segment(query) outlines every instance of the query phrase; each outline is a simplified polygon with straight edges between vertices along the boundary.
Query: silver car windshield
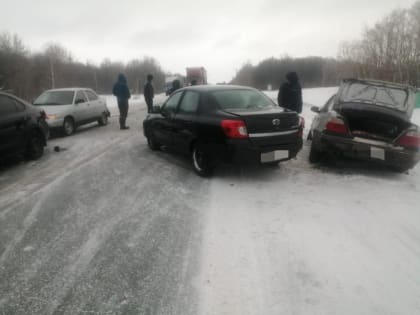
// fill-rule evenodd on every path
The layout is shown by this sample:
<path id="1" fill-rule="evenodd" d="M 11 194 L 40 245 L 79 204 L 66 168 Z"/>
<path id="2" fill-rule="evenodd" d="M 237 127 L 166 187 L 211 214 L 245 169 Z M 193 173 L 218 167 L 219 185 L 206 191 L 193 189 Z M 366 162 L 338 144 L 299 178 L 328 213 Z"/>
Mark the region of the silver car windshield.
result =
<path id="1" fill-rule="evenodd" d="M 46 106 L 51 105 L 68 105 L 73 103 L 74 93 L 74 91 L 47 91 L 42 94 L 34 101 L 34 105 Z"/>
<path id="2" fill-rule="evenodd" d="M 372 104 L 384 106 L 393 108 L 401 111 L 405 111 L 407 107 L 408 93 L 406 90 L 401 89 L 394 87 L 390 87 L 379 85 L 373 85 L 362 83 L 356 82 L 358 83 L 351 83 L 343 92 L 341 96 L 342 101 L 347 102 L 356 102 Z"/>
<path id="3" fill-rule="evenodd" d="M 218 91 L 211 93 L 221 109 L 248 110 L 252 109 L 253 110 L 264 109 L 272 107 L 275 105 L 268 97 L 261 93 L 253 90 L 242 90 L 236 89 L 234 90 L 228 90 Z"/>

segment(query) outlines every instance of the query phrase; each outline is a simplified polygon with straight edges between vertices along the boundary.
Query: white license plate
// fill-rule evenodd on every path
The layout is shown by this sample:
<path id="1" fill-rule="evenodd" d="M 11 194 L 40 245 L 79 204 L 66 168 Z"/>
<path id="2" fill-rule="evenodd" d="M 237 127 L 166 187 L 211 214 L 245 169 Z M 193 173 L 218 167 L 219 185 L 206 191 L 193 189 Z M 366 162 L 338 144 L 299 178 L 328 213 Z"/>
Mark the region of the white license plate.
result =
<path id="1" fill-rule="evenodd" d="M 263 163 L 267 162 L 271 162 L 275 161 L 289 158 L 289 151 L 287 150 L 275 150 L 277 151 L 273 151 L 265 153 L 261 153 L 261 162 Z"/>
<path id="2" fill-rule="evenodd" d="M 374 159 L 386 160 L 385 159 L 385 150 L 380 148 L 374 147 L 370 147 L 370 157 Z"/>

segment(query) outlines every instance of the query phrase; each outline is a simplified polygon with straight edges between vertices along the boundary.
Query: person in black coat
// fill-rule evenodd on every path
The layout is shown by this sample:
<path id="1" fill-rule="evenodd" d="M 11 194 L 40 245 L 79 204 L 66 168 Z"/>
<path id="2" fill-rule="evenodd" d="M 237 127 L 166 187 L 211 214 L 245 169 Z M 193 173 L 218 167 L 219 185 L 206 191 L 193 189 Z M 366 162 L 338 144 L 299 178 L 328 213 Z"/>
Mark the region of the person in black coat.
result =
<path id="1" fill-rule="evenodd" d="M 130 129 L 128 128 L 130 127 L 126 126 L 126 121 L 128 113 L 128 99 L 130 99 L 131 95 L 128 87 L 126 78 L 123 74 L 119 74 L 118 77 L 117 82 L 114 84 L 113 89 L 113 95 L 117 97 L 118 106 L 120 114 L 119 122 L 120 124 L 120 129 L 123 130 Z"/>
<path id="2" fill-rule="evenodd" d="M 302 91 L 298 76 L 296 72 L 289 72 L 286 76 L 287 81 L 282 84 L 279 90 L 278 97 L 278 102 L 279 106 L 301 113 L 302 111 Z"/>
<path id="3" fill-rule="evenodd" d="M 172 88 L 170 90 L 170 94 L 171 94 L 177 90 L 181 88 L 181 84 L 179 79 L 174 79 L 176 80 L 173 80 L 172 84 Z"/>
<path id="4" fill-rule="evenodd" d="M 147 76 L 147 81 L 144 86 L 144 97 L 147 105 L 148 111 L 148 113 L 151 113 L 153 108 L 154 89 L 152 82 L 153 78 L 153 75 L 149 74 Z"/>

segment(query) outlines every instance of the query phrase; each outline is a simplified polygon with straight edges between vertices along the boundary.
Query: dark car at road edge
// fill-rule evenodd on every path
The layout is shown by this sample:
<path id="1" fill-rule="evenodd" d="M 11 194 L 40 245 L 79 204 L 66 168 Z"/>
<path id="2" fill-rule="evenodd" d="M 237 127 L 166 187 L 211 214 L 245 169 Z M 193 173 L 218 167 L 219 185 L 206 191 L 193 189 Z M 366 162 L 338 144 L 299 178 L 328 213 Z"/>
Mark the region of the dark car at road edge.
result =
<path id="1" fill-rule="evenodd" d="M 0 161 L 11 156 L 22 155 L 30 159 L 36 159 L 42 156 L 49 136 L 49 130 L 46 121 L 46 115 L 44 111 L 37 108 L 25 101 L 7 93 L 0 92 Z"/>

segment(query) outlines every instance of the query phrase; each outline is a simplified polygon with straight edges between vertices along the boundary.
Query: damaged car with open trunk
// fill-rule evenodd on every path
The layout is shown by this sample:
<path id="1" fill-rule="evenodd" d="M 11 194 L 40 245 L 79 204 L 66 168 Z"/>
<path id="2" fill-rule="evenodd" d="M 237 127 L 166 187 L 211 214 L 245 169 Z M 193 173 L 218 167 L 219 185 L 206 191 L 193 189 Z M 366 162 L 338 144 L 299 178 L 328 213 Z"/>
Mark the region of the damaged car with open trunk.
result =
<path id="1" fill-rule="evenodd" d="M 330 158 L 345 157 L 362 160 L 377 161 L 397 171 L 404 172 L 414 167 L 420 159 L 420 128 L 410 121 L 415 105 L 416 90 L 414 87 L 387 82 L 370 80 L 347 79 L 342 82 L 337 94 L 332 96 L 322 108 L 314 106 L 310 109 L 318 114 L 313 121 L 308 136 L 308 140 L 312 140 L 309 159 L 312 163 L 321 162 Z"/>

